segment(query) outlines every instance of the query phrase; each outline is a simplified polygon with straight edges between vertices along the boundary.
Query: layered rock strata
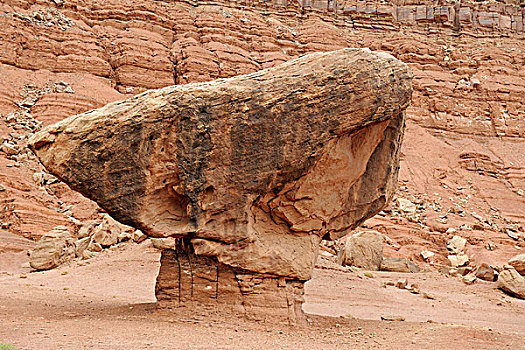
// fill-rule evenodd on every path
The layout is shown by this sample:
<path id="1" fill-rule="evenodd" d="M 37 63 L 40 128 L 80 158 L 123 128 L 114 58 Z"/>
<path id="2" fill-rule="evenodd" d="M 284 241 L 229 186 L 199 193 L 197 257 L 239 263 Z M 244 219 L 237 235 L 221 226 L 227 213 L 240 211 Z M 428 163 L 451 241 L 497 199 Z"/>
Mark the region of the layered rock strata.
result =
<path id="1" fill-rule="evenodd" d="M 149 91 L 125 101 L 110 104 L 100 109 L 74 116 L 45 128 L 29 141 L 29 145 L 49 171 L 97 203 L 119 221 L 133 226 L 154 237 L 178 237 L 187 241 L 187 254 L 213 259 L 211 264 L 234 274 L 269 274 L 275 277 L 263 277 L 269 291 L 276 286 L 280 276 L 301 283 L 310 278 L 321 237 L 338 238 L 383 208 L 392 196 L 397 179 L 400 147 L 404 125 L 404 112 L 411 98 L 411 74 L 406 65 L 387 54 L 358 49 L 343 49 L 336 52 L 311 54 L 276 67 L 239 77 Z M 163 261 L 181 266 L 180 259 L 163 253 Z M 159 282 L 157 290 L 159 295 L 166 295 L 164 284 Z M 159 281 L 164 280 L 163 274 L 170 268 L 161 268 Z"/>
<path id="2" fill-rule="evenodd" d="M 181 312 L 193 313 L 195 309 L 205 311 L 211 314 L 218 314 L 226 312 L 232 314 L 241 314 L 258 321 L 280 322 L 298 324 L 304 324 L 305 320 L 302 311 L 302 305 L 304 301 L 304 282 L 270 274 L 256 273 L 222 264 L 214 257 L 196 255 L 193 250 L 191 242 L 178 238 L 174 249 L 161 250 L 161 264 L 156 286 L 157 307 L 164 309 L 171 309 L 184 307 Z"/>

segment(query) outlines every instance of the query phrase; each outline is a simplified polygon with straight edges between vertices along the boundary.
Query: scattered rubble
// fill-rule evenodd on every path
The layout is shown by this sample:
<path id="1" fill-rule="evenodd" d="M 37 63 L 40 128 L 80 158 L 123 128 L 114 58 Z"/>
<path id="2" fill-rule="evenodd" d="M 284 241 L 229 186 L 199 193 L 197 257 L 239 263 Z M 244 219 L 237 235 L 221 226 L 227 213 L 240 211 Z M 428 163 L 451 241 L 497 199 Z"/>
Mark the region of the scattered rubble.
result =
<path id="1" fill-rule="evenodd" d="M 472 273 L 470 273 L 462 277 L 462 280 L 465 284 L 470 285 L 474 283 L 476 281 L 477 277 Z"/>

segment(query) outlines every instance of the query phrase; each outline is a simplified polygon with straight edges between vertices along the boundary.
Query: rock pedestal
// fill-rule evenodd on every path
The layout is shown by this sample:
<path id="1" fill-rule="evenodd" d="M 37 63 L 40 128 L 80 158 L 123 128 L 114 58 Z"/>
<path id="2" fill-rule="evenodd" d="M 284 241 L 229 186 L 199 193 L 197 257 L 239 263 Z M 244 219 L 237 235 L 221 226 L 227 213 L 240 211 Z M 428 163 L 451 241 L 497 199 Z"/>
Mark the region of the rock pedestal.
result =
<path id="1" fill-rule="evenodd" d="M 176 239 L 175 249 L 166 249 L 161 251 L 161 265 L 157 279 L 156 287 L 157 307 L 162 309 L 183 308 L 192 312 L 217 313 L 226 311 L 231 314 L 238 314 L 258 321 L 283 322 L 294 324 L 304 324 L 304 318 L 302 310 L 304 287 L 304 282 L 268 274 L 255 273 L 219 263 L 216 258 L 195 255 L 190 241 L 182 239 Z"/>

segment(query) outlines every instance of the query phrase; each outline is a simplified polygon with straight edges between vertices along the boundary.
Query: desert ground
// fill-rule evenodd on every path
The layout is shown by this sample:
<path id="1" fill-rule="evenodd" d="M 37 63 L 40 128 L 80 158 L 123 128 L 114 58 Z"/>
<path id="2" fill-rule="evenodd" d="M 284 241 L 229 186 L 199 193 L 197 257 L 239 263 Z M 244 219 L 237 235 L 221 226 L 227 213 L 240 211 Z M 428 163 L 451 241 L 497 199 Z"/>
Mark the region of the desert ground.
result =
<path id="1" fill-rule="evenodd" d="M 140 244 L 129 243 L 85 261 L 74 261 L 56 269 L 42 272 L 29 272 L 26 253 L 3 253 L 0 268 L 0 315 L 1 319 L 0 340 L 23 349 L 251 349 L 260 348 L 293 349 L 525 349 L 525 301 L 510 297 L 494 287 L 494 283 L 481 281 L 468 287 L 459 280 L 434 272 L 413 274 L 374 272 L 372 278 L 364 276 L 364 272 L 346 270 L 322 257 L 314 273 L 313 279 L 307 283 L 305 309 L 309 325 L 292 327 L 284 324 L 261 323 L 213 313 L 181 317 L 176 311 L 155 311 L 154 283 L 159 266 L 159 252 L 147 241 Z M 427 299 L 422 295 L 381 284 L 406 277 L 435 299 Z"/>

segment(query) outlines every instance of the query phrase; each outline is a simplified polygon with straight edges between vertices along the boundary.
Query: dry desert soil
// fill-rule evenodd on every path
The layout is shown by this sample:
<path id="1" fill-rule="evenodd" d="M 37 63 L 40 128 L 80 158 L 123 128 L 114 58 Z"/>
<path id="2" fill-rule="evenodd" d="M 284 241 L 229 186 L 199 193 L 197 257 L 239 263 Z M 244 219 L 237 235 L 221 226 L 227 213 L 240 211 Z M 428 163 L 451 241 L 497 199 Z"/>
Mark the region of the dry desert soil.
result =
<path id="1" fill-rule="evenodd" d="M 491 283 L 478 280 L 474 285 L 467 286 L 458 279 L 447 277 L 436 272 L 424 272 L 413 274 L 374 272 L 372 278 L 366 277 L 362 271 L 346 270 L 321 258 L 312 280 L 307 283 L 304 309 L 307 313 L 308 326 L 292 326 L 237 319 L 224 315 L 212 313 L 187 317 L 176 312 L 155 311 L 154 283 L 159 266 L 159 253 L 147 241 L 141 244 L 124 244 L 86 261 L 74 261 L 53 270 L 29 273 L 29 268 L 23 264 L 28 260 L 24 252 L 0 254 L 0 339 L 21 349 L 315 349 L 525 349 L 525 301 L 506 296 Z M 395 281 L 403 277 L 419 285 L 421 291 L 431 295 L 432 299 L 390 286 L 383 287 L 384 282 Z M 387 321 L 382 318 L 404 319 L 404 321 Z"/>

